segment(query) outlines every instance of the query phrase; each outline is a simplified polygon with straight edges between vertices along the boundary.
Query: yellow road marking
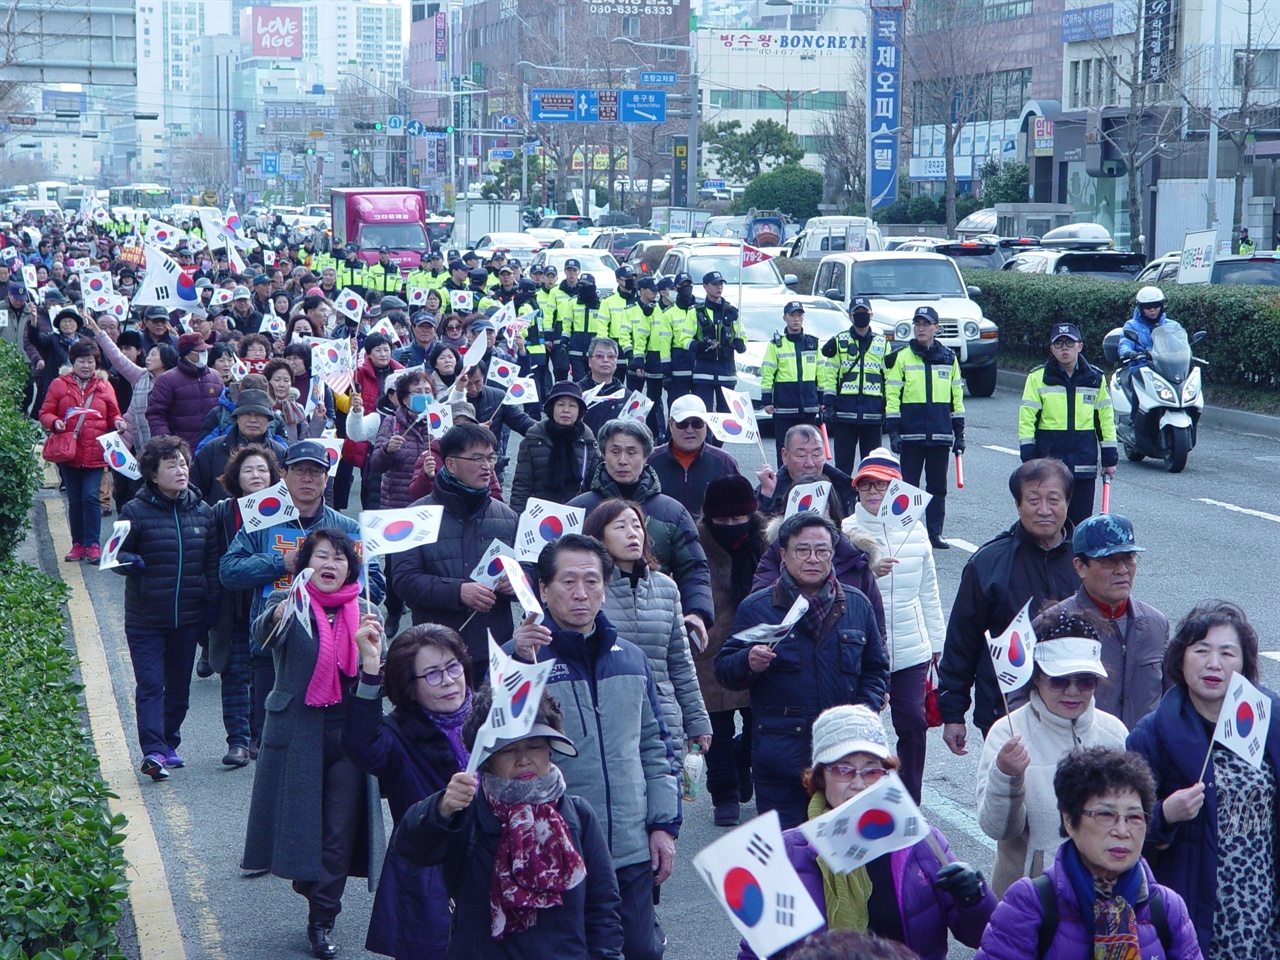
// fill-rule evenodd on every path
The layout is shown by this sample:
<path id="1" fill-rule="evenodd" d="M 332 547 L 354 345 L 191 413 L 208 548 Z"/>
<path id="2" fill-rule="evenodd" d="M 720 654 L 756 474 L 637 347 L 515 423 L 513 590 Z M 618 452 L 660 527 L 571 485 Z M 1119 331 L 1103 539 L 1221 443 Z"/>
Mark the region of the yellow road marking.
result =
<path id="1" fill-rule="evenodd" d="M 118 798 L 109 801 L 112 813 L 124 813 L 128 819 L 123 850 L 129 864 L 129 897 L 134 917 L 142 960 L 186 960 L 187 956 L 152 823 L 134 771 L 112 684 L 106 654 L 94 611 L 79 563 L 66 563 L 59 569 L 69 589 L 68 615 L 81 667 L 85 706 L 103 778 Z M 49 498 L 44 501 L 56 558 L 62 556 L 72 547 L 62 498 Z"/>

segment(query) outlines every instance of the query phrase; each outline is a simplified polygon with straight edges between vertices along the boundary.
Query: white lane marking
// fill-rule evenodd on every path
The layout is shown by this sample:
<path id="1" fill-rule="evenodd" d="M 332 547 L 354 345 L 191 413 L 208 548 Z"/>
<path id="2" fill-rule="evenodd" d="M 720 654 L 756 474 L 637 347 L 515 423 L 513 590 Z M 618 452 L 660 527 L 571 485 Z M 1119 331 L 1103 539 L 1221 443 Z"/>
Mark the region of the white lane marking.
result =
<path id="1" fill-rule="evenodd" d="M 960 548 L 971 554 L 977 552 L 978 546 L 966 540 L 950 536 L 944 537 L 947 543 Z"/>
<path id="2" fill-rule="evenodd" d="M 933 813 L 951 825 L 958 828 L 967 836 L 985 848 L 992 851 L 996 850 L 996 842 L 983 832 L 977 819 L 965 808 L 928 785 L 922 785 L 922 805 L 926 811 Z"/>
<path id="3" fill-rule="evenodd" d="M 1237 505 L 1208 498 L 1195 498 L 1197 502 L 1201 502 L 1207 504 L 1220 507 L 1227 510 L 1256 517 L 1278 523 L 1280 523 L 1280 516 L 1270 513 L 1243 507 Z"/>
<path id="4" fill-rule="evenodd" d="M 998 452 L 1021 457 L 1021 451 L 998 445 L 983 445 L 983 448 Z"/>

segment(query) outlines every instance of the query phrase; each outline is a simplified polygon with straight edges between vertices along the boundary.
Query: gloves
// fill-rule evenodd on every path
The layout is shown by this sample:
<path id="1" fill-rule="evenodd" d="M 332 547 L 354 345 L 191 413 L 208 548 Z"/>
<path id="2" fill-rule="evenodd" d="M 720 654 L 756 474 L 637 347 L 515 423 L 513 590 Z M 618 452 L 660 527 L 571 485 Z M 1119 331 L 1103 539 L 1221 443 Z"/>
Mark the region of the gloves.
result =
<path id="1" fill-rule="evenodd" d="M 889 434 L 889 442 L 892 453 L 901 456 L 901 440 L 899 435 L 895 432 Z"/>
<path id="2" fill-rule="evenodd" d="M 963 435 L 957 435 L 953 443 L 952 452 L 956 455 L 963 455 L 966 447 Z"/>
<path id="3" fill-rule="evenodd" d="M 140 574 L 146 570 L 146 565 L 144 560 L 140 555 L 122 552 L 117 554 L 117 562 L 123 567 L 128 568 L 123 571 L 128 575 Z"/>
<path id="4" fill-rule="evenodd" d="M 833 403 L 829 403 L 824 405 L 822 413 L 822 422 L 829 427 L 834 427 L 837 422 L 836 410 Z"/>
<path id="5" fill-rule="evenodd" d="M 960 905 L 968 905 L 980 898 L 983 894 L 984 878 L 979 870 L 960 860 L 943 865 L 938 871 L 934 884 L 935 888 L 950 894 Z"/>

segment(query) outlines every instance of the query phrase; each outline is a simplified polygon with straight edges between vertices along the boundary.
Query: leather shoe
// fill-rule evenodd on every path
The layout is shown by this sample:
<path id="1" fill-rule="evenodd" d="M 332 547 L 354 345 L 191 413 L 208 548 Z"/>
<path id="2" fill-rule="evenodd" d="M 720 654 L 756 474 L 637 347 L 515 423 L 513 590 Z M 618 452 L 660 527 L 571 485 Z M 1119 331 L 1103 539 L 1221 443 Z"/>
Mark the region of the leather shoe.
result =
<path id="1" fill-rule="evenodd" d="M 313 956 L 319 960 L 331 960 L 336 957 L 339 951 L 338 945 L 332 939 L 332 925 L 308 924 L 307 933 Z"/>
<path id="2" fill-rule="evenodd" d="M 196 665 L 196 673 L 198 678 L 206 679 L 212 676 L 214 672 L 208 659 L 207 652 L 202 648 L 201 654 Z"/>
<path id="3" fill-rule="evenodd" d="M 257 760 L 258 758 L 260 747 L 259 741 L 255 739 L 250 739 L 247 752 L 251 760 Z"/>
<path id="4" fill-rule="evenodd" d="M 713 818 L 715 826 L 737 826 L 740 821 L 740 805 L 736 802 L 729 802 L 722 804 L 714 805 Z"/>
<path id="5" fill-rule="evenodd" d="M 934 550 L 948 550 L 952 548 L 949 543 L 939 536 L 930 536 L 930 542 Z"/>
<path id="6" fill-rule="evenodd" d="M 248 750 L 244 747 L 239 745 L 230 747 L 222 759 L 222 763 L 230 767 L 243 767 L 248 765 L 250 761 L 250 756 Z"/>

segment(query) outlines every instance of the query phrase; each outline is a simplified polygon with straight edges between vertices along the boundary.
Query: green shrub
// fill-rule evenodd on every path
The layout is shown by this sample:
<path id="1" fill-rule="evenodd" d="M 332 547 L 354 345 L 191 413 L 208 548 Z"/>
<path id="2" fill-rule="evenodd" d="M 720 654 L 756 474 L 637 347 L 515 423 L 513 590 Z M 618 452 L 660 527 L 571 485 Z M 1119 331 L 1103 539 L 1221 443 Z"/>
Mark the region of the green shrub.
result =
<path id="1" fill-rule="evenodd" d="M 41 437 L 39 426 L 21 413 L 22 396 L 28 377 L 27 363 L 15 346 L 7 342 L 0 342 L 0 491 L 4 492 L 0 499 L 0 567 L 7 567 L 17 546 L 25 536 L 29 512 L 41 475 L 40 465 L 32 455 L 32 447 Z"/>
<path id="2" fill-rule="evenodd" d="M 781 275 L 795 274 L 799 281 L 791 288 L 798 294 L 809 295 L 812 290 L 812 286 L 820 260 L 805 260 L 779 257 L 774 261 Z M 726 290 L 731 291 L 730 287 L 726 285 Z"/>
<path id="3" fill-rule="evenodd" d="M 965 281 L 983 290 L 977 299 L 988 318 L 1000 325 L 1001 351 L 1047 358 L 1047 334 L 1054 323 L 1071 322 L 1080 326 L 1087 358 L 1104 367 L 1103 336 L 1132 317 L 1137 288 L 1134 284 L 1077 276 L 1047 276 L 983 270 L 964 270 Z M 1273 288 L 1229 285 L 1170 285 L 1161 288 L 1166 296 L 1167 313 L 1191 333 L 1203 330 L 1210 334 L 1194 351 L 1210 363 L 1204 370 L 1205 384 L 1242 388 L 1274 396 L 1280 394 L 1280 296 Z"/>
<path id="4" fill-rule="evenodd" d="M 75 659 L 66 645 L 65 622 L 60 606 L 66 595 L 66 586 L 26 565 L 9 564 L 0 585 L 0 648 L 6 652 L 6 668 L 0 672 L 0 956 L 8 960 L 114 960 L 121 957 L 115 935 L 127 889 L 122 841 L 123 815 L 112 816 L 107 808 L 108 787 L 99 774 L 97 761 L 80 725 L 80 686 L 72 681 Z"/>

